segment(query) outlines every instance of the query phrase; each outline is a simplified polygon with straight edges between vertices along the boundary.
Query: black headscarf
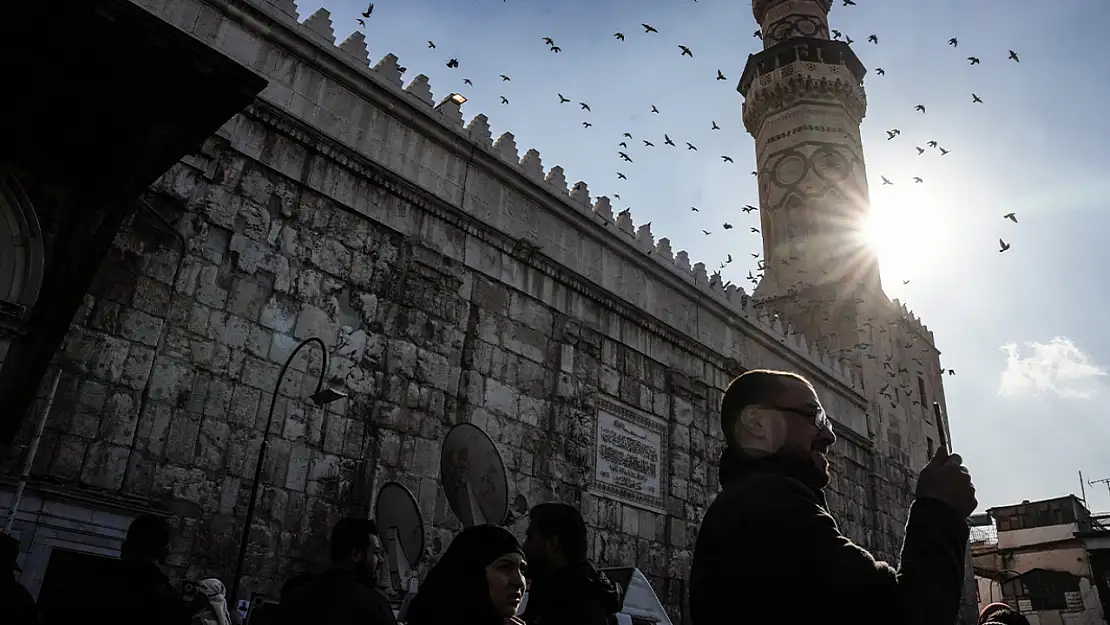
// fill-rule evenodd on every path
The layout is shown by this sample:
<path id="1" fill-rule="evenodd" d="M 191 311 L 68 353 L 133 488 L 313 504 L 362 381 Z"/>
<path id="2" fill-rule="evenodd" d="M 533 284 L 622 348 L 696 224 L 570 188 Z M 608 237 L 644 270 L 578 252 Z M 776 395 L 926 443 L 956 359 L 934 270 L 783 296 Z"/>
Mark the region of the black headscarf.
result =
<path id="1" fill-rule="evenodd" d="M 495 525 L 479 525 L 467 529 L 457 535 L 437 564 L 431 569 L 410 606 L 406 618 L 407 625 L 500 625 L 502 618 L 497 615 L 490 600 L 485 568 L 504 554 L 515 553 L 523 555 L 522 547 L 508 530 Z"/>

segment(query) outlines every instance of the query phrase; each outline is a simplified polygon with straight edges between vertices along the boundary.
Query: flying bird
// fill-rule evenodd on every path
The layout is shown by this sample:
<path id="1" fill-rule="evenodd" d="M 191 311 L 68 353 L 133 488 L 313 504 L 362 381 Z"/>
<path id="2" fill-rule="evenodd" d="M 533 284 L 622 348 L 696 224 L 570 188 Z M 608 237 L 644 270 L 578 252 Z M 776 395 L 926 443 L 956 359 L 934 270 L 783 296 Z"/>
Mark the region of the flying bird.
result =
<path id="1" fill-rule="evenodd" d="M 621 199 L 621 196 L 619 194 L 613 193 L 614 199 L 618 199 L 617 200 Z"/>
<path id="2" fill-rule="evenodd" d="M 632 139 L 632 135 L 629 133 L 625 132 L 622 136 L 629 139 Z"/>
<path id="3" fill-rule="evenodd" d="M 711 235 L 711 232 L 703 229 L 702 231 L 706 236 Z"/>
<path id="4" fill-rule="evenodd" d="M 712 125 L 711 130 L 720 130 L 720 127 L 717 125 L 715 121 L 711 121 Z"/>
<path id="5" fill-rule="evenodd" d="M 431 49 L 435 49 L 436 47 L 435 43 L 432 41 L 430 40 L 426 43 L 428 43 L 428 48 Z"/>
<path id="6" fill-rule="evenodd" d="M 758 210 L 755 206 L 749 205 L 745 205 L 741 210 L 746 213 L 747 213 Z"/>
<path id="7" fill-rule="evenodd" d="M 618 144 L 619 146 L 627 149 L 628 147 L 627 142 L 626 142 L 623 141 Z"/>
<path id="8" fill-rule="evenodd" d="M 682 45 L 678 45 L 681 51 L 681 55 L 689 56 L 693 59 L 693 54 L 690 48 L 686 46 Z"/>
<path id="9" fill-rule="evenodd" d="M 925 148 L 915 147 L 918 153 L 918 155 L 921 155 L 925 152 Z"/>
<path id="10" fill-rule="evenodd" d="M 940 151 L 942 156 L 946 155 L 950 153 L 950 150 L 945 149 L 943 148 L 939 148 L 939 152 Z"/>
<path id="11" fill-rule="evenodd" d="M 557 46 L 551 46 L 550 51 L 554 53 L 558 53 L 561 52 L 561 47 Z"/>
<path id="12" fill-rule="evenodd" d="M 878 39 L 877 35 L 873 34 L 872 34 L 868 37 L 868 41 L 876 44 L 878 43 Z"/>
<path id="13" fill-rule="evenodd" d="M 686 141 L 686 145 L 688 150 L 697 151 L 697 147 L 692 144 Z"/>
<path id="14" fill-rule="evenodd" d="M 650 25 L 645 23 L 646 24 L 642 24 L 643 29 L 644 27 L 645 33 L 658 33 L 658 32 L 655 28 Z"/>
<path id="15" fill-rule="evenodd" d="M 937 148 L 938 146 L 938 142 L 934 140 L 928 142 L 927 145 L 932 148 Z"/>
<path id="16" fill-rule="evenodd" d="M 459 64 L 458 60 L 454 58 L 451 58 L 445 65 L 449 68 L 458 68 Z"/>
<path id="17" fill-rule="evenodd" d="M 999 251 L 1001 253 L 1006 251 L 1010 249 L 1011 245 L 1000 238 L 999 241 L 1000 248 Z"/>
<path id="18" fill-rule="evenodd" d="M 374 9 L 374 3 L 370 3 L 367 9 L 362 15 L 363 18 L 369 18 L 372 13 Z"/>
<path id="19" fill-rule="evenodd" d="M 717 72 L 717 78 L 715 78 L 719 81 L 726 80 L 726 76 L 722 73 L 722 71 L 718 69 Z"/>
<path id="20" fill-rule="evenodd" d="M 853 0 L 843 0 L 843 6 L 846 7 L 851 6 L 855 6 L 856 2 Z"/>
<path id="21" fill-rule="evenodd" d="M 565 103 L 569 103 L 570 101 L 569 99 L 565 97 L 560 93 L 556 95 L 558 95 L 560 104 Z"/>
<path id="22" fill-rule="evenodd" d="M 983 100 L 978 96 L 974 93 L 972 93 L 973 99 L 973 103 L 983 103 Z"/>
<path id="23" fill-rule="evenodd" d="M 549 37 L 545 37 L 542 39 L 544 43 L 550 46 L 554 46 L 555 44 L 554 40 Z"/>
<path id="24" fill-rule="evenodd" d="M 925 113 L 927 108 L 923 105 L 920 104 L 915 106 L 915 110 Z"/>
<path id="25" fill-rule="evenodd" d="M 969 61 L 970 65 L 976 65 L 981 63 L 980 59 L 977 57 L 971 56 L 966 58 Z"/>
<path id="26" fill-rule="evenodd" d="M 356 22 L 360 25 L 358 26 L 365 28 L 365 20 L 362 18 L 356 18 Z"/>
<path id="27" fill-rule="evenodd" d="M 958 38 L 953 38 L 949 39 L 948 44 L 953 47 L 958 47 L 959 42 Z"/>
<path id="28" fill-rule="evenodd" d="M 725 162 L 730 163 L 734 163 L 733 159 L 730 157 L 726 155 L 722 155 L 721 157 L 724 163 Z"/>
<path id="29" fill-rule="evenodd" d="M 592 112 L 592 111 L 588 104 L 584 102 L 579 102 L 581 109 L 584 110 Z"/>
<path id="30" fill-rule="evenodd" d="M 614 37 L 620 41 L 624 41 L 625 39 L 625 35 L 620 32 L 616 32 L 618 33 L 614 33 Z"/>
<path id="31" fill-rule="evenodd" d="M 1008 58 L 1015 61 L 1016 62 L 1020 63 L 1020 59 L 1018 55 L 1015 51 L 1011 50 L 1009 50 L 1009 54 Z"/>
<path id="32" fill-rule="evenodd" d="M 842 35 L 841 31 L 834 29 L 830 32 L 832 32 L 834 39 L 839 39 L 843 36 Z"/>
<path id="33" fill-rule="evenodd" d="M 501 74 L 500 77 L 503 81 L 503 82 L 507 82 L 511 80 L 512 79 L 508 76 L 504 74 Z"/>
<path id="34" fill-rule="evenodd" d="M 875 69 L 876 73 L 876 74 L 880 76 L 885 75 L 885 73 L 886 73 L 884 69 L 880 67 L 879 67 Z"/>
<path id="35" fill-rule="evenodd" d="M 628 162 L 633 162 L 632 160 L 626 153 L 622 152 L 618 152 L 618 155 L 624 160 Z"/>
<path id="36" fill-rule="evenodd" d="M 653 143 L 649 141 L 646 140 L 642 140 L 643 143 L 645 147 L 655 147 Z"/>
<path id="37" fill-rule="evenodd" d="M 1018 223 L 1018 221 L 1015 213 L 1011 212 L 1004 215 L 1003 214 L 1003 218 L 1010 220 L 1014 223 Z"/>
<path id="38" fill-rule="evenodd" d="M 500 97 L 502 105 L 506 105 L 509 104 L 509 100 L 504 96 L 502 96 Z"/>
<path id="39" fill-rule="evenodd" d="M 617 175 L 618 179 L 625 180 L 627 180 L 627 176 L 624 174 L 620 172 L 617 172 Z"/>
<path id="40" fill-rule="evenodd" d="M 699 212 L 699 209 L 696 207 L 691 207 L 691 211 L 694 212 Z"/>
<path id="41" fill-rule="evenodd" d="M 751 227 L 750 230 L 751 233 L 758 233 L 760 232 L 759 229 L 755 228 L 756 227 Z"/>
<path id="42" fill-rule="evenodd" d="M 854 41 L 850 36 L 846 36 L 845 38 L 848 45 L 852 45 L 854 42 Z"/>
<path id="43" fill-rule="evenodd" d="M 589 122 L 582 122 L 582 124 L 584 128 L 588 128 L 592 126 L 593 125 Z"/>
<path id="44" fill-rule="evenodd" d="M 651 112 L 657 114 L 661 113 L 660 112 L 656 106 L 652 104 L 651 108 Z"/>
<path id="45" fill-rule="evenodd" d="M 913 179 L 915 183 L 919 184 L 923 183 L 923 179 L 915 176 Z"/>
<path id="46" fill-rule="evenodd" d="M 464 81 L 463 79 L 464 84 L 471 86 L 473 86 L 473 85 L 472 81 L 468 78 L 464 78 Z"/>
<path id="47" fill-rule="evenodd" d="M 753 33 L 753 37 L 761 39 L 763 39 L 763 35 L 761 30 L 757 30 Z"/>
<path id="48" fill-rule="evenodd" d="M 880 176 L 882 183 L 882 185 L 893 185 L 893 183 L 888 179 L 884 176 Z"/>
<path id="49" fill-rule="evenodd" d="M 664 136 L 666 145 L 675 146 L 674 142 L 671 139 L 666 133 Z"/>
<path id="50" fill-rule="evenodd" d="M 729 230 L 733 228 L 734 227 L 730 224 L 726 222 L 727 223 L 724 223 L 722 227 L 726 230 Z"/>

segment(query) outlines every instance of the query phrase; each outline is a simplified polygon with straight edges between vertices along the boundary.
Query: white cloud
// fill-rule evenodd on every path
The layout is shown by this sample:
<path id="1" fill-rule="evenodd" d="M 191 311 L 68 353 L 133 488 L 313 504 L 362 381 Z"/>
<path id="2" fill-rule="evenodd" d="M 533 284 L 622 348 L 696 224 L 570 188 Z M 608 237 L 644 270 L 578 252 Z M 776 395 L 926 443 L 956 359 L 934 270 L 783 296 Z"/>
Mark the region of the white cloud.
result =
<path id="1" fill-rule="evenodd" d="M 1056 337 L 1047 343 L 1027 342 L 1024 356 L 1015 343 L 1005 345 L 1000 349 L 1007 354 L 1006 368 L 1001 374 L 999 394 L 1011 397 L 1029 395 L 1051 395 L 1068 398 L 1090 398 L 1103 388 L 1100 380 L 1108 372 L 1066 337 Z"/>

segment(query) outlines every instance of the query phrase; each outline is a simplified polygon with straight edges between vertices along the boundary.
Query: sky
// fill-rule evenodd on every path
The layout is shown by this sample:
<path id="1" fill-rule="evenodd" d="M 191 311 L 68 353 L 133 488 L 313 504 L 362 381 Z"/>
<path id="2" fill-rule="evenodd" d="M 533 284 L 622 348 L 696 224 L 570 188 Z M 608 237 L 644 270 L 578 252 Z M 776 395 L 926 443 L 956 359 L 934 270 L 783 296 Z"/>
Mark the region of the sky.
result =
<path id="1" fill-rule="evenodd" d="M 1110 70 L 1105 69 L 1104 33 L 1110 31 L 1110 11 L 1103 0 L 856 0 L 856 7 L 835 2 L 829 24 L 855 40 L 853 48 L 870 72 L 864 81 L 870 106 L 862 128 L 872 204 L 873 227 L 887 295 L 903 300 L 934 331 L 943 366 L 957 371 L 944 379 L 952 441 L 974 476 L 981 508 L 1080 493 L 1080 471 L 1087 482 L 1109 477 L 1110 334 L 1102 312 L 1110 301 L 1110 248 L 1102 241 L 1109 222 L 1110 118 L 1102 114 L 1110 89 Z M 372 62 L 392 52 L 412 77 L 426 73 L 437 101 L 456 91 L 468 97 L 463 118 L 487 114 L 494 137 L 512 131 L 521 154 L 531 147 L 539 150 L 545 169 L 562 164 L 569 183 L 585 180 L 593 196 L 621 194 L 613 209 L 631 208 L 636 225 L 651 221 L 653 234 L 714 269 L 729 253 L 735 256 L 723 277 L 741 284 L 761 246 L 756 213 L 744 214 L 740 207 L 756 203 L 754 142 L 741 123 L 742 96 L 735 89 L 748 56 L 762 49 L 748 0 L 378 0 L 364 30 Z M 339 41 L 351 33 L 365 1 L 326 0 Z M 656 142 L 654 150 L 636 146 L 635 164 L 619 163 L 615 153 L 623 131 Z M 1110 488 L 1097 482 L 1085 487 L 1089 508 L 1110 512 Z M 299 0 L 301 20 L 321 6 L 320 0 Z M 935 139 L 949 154 L 913 149 Z M 551 37 L 562 52 L 552 53 L 541 38 Z M 903 133 L 889 142 L 885 131 L 894 127 Z M 695 57 L 681 56 L 679 45 L 689 46 Z M 646 34 L 640 23 L 652 24 L 659 33 Z M 699 147 L 697 153 L 681 148 L 687 140 Z M 1020 64 L 1007 59 L 1010 49 L 1019 53 Z M 680 147 L 663 146 L 664 132 Z M 965 58 L 975 55 L 983 62 L 972 67 Z M 1013 247 L 1000 254 L 999 237 Z M 1016 225 L 1001 215 L 1016 212 Z M 880 175 L 896 184 L 881 186 Z"/>

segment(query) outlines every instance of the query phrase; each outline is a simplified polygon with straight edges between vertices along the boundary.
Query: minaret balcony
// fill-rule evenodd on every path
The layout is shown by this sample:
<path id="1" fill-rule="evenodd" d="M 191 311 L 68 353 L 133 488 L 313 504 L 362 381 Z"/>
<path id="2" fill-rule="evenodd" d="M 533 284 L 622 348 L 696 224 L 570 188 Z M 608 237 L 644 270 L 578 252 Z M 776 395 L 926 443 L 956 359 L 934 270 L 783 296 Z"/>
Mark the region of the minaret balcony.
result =
<path id="1" fill-rule="evenodd" d="M 846 69 L 847 74 L 843 78 L 861 85 L 867 70 L 846 41 L 808 38 L 792 38 L 749 56 L 737 89 L 746 99 L 756 80 L 799 62 L 808 64 L 841 66 Z"/>

